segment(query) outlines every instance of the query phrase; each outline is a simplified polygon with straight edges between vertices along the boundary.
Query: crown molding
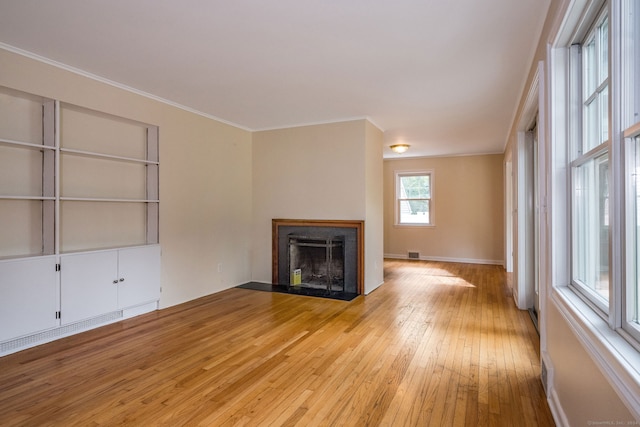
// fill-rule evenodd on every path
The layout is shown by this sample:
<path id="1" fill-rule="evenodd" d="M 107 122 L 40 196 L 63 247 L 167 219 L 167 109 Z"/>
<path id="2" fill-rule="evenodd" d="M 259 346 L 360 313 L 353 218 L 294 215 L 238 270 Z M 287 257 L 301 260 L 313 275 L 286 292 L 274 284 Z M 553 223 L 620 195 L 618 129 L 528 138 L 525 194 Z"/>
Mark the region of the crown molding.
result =
<path id="1" fill-rule="evenodd" d="M 126 85 L 83 70 L 51 59 L 17 47 L 0 42 L 0 49 L 23 56 L 28 58 L 75 74 L 131 93 L 171 106 L 209 119 L 213 120 L 250 132 L 256 131 L 250 128 L 212 115 L 152 94 Z"/>

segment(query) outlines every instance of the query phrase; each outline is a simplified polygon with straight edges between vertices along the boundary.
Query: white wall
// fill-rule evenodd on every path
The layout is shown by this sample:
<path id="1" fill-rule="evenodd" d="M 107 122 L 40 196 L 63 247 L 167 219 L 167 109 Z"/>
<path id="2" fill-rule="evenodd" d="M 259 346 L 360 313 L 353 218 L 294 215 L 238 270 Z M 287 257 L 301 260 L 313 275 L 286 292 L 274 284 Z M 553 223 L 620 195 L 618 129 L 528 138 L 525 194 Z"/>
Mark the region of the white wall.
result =
<path id="1" fill-rule="evenodd" d="M 162 246 L 161 307 L 171 306 L 245 282 L 250 279 L 251 199 L 251 133 L 115 87 L 23 56 L 0 49 L 0 85 L 19 90 L 159 126 L 160 168 L 160 242 Z M 222 272 L 217 271 L 220 263 Z"/>

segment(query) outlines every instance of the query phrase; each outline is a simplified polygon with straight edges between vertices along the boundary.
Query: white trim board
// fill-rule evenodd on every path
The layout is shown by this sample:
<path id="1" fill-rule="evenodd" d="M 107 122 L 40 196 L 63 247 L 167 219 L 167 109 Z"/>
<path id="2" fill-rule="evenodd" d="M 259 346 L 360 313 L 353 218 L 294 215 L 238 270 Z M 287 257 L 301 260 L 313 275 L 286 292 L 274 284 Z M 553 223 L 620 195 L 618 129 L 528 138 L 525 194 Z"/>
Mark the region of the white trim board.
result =
<path id="1" fill-rule="evenodd" d="M 480 259 L 464 258 L 442 257 L 425 256 L 421 256 L 416 260 L 427 261 L 450 262 L 460 263 L 475 264 L 495 265 L 499 265 L 504 267 L 504 260 L 494 260 Z M 403 255 L 397 254 L 384 254 L 384 258 L 395 259 L 404 259 L 409 260 L 408 255 L 404 254 Z"/>

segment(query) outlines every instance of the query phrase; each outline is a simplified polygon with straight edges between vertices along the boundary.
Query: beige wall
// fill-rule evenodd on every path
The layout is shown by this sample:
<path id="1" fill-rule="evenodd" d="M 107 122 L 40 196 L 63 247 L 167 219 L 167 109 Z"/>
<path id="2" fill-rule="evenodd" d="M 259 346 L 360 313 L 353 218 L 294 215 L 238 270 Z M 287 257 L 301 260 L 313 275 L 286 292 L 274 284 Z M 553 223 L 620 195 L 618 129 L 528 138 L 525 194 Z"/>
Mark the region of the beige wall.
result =
<path id="1" fill-rule="evenodd" d="M 271 282 L 271 222 L 273 218 L 348 220 L 377 220 L 373 211 L 378 202 L 375 193 L 381 190 L 375 187 L 380 175 L 380 167 L 375 165 L 382 163 L 382 145 L 373 146 L 382 139 L 380 131 L 367 133 L 370 124 L 365 120 L 352 121 L 257 132 L 253 136 L 253 229 L 252 280 Z M 378 255 L 378 271 L 382 263 L 381 240 L 371 228 L 365 228 L 365 292 L 369 292 L 382 281 L 381 271 L 375 272 L 375 261 L 370 258 Z M 368 188 L 368 178 L 372 180 Z"/>
<path id="2" fill-rule="evenodd" d="M 0 85 L 143 122 L 159 126 L 160 166 L 160 241 L 162 248 L 161 307 L 165 307 L 206 295 L 248 281 L 250 277 L 249 253 L 250 249 L 251 197 L 251 134 L 245 131 L 55 67 L 0 49 Z M 217 271 L 220 263 L 222 272 Z"/>
<path id="3" fill-rule="evenodd" d="M 503 155 L 480 155 L 476 156 L 442 157 L 389 160 L 384 161 L 384 256 L 406 258 L 408 251 L 418 251 L 422 259 L 484 263 L 503 264 L 504 254 Z M 400 227 L 395 225 L 395 172 L 418 170 L 430 170 L 434 171 L 433 196 L 435 227 Z"/>
<path id="4" fill-rule="evenodd" d="M 553 304 L 549 304 L 547 312 L 547 323 L 554 326 L 547 329 L 547 339 L 550 344 L 549 355 L 555 367 L 553 377 L 553 388 L 555 396 L 560 401 L 563 418 L 567 419 L 570 426 L 580 426 L 595 425 L 599 421 L 613 421 L 613 425 L 636 425 L 627 423 L 633 421 L 634 417 L 624 405 L 611 386 L 609 382 L 599 369 L 567 324 L 566 320 Z"/>
<path id="5" fill-rule="evenodd" d="M 365 292 L 368 293 L 382 284 L 384 280 L 383 267 L 384 249 L 383 192 L 383 147 L 384 137 L 383 132 L 369 122 L 366 122 L 366 147 L 365 168 L 366 202 L 365 243 L 366 247 L 365 258 Z"/>

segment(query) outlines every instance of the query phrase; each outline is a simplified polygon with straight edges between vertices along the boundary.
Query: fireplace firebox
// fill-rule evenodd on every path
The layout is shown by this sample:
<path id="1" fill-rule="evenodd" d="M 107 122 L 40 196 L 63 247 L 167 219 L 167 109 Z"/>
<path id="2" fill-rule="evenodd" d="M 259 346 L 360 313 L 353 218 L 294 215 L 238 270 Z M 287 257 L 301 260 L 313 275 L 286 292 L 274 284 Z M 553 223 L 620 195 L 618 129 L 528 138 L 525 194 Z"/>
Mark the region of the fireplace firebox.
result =
<path id="1" fill-rule="evenodd" d="M 329 293 L 336 291 L 344 292 L 344 245 L 345 239 L 344 235 L 326 237 L 301 235 L 290 233 L 288 237 L 288 252 L 290 285 L 325 290 Z"/>

